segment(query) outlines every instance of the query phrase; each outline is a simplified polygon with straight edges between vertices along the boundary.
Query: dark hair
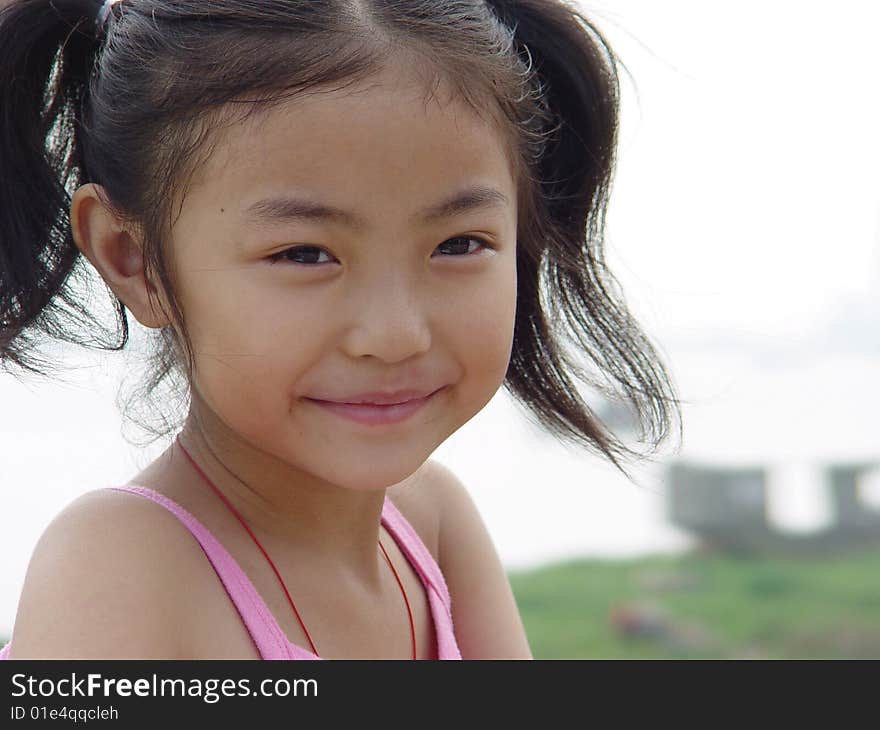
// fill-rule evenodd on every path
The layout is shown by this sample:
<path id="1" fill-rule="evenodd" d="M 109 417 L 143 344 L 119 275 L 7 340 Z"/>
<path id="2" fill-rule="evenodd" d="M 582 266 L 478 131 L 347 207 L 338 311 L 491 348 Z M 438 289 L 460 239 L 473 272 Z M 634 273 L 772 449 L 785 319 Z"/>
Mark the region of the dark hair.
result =
<path id="1" fill-rule="evenodd" d="M 601 35 L 582 14 L 561 0 L 128 0 L 114 5 L 105 25 L 97 28 L 98 0 L 11 0 L 0 15 L 0 362 L 44 374 L 51 364 L 35 352 L 41 336 L 118 350 L 130 338 L 125 307 L 110 293 L 117 321 L 105 326 L 80 287 L 88 273 L 72 237 L 69 214 L 72 192 L 87 181 L 104 186 L 113 210 L 142 234 L 147 275 L 162 285 L 181 335 L 172 326 L 159 330 L 151 370 L 141 393 L 155 393 L 158 385 L 192 373 L 192 353 L 166 257 L 176 210 L 201 163 L 211 154 L 219 129 L 313 88 L 341 88 L 375 74 L 391 56 L 416 56 L 428 88 L 443 81 L 479 114 L 489 109 L 508 143 L 517 178 L 519 210 L 517 253 L 518 294 L 513 349 L 504 387 L 551 433 L 597 450 L 623 470 L 618 457 L 637 455 L 595 415 L 576 389 L 576 379 L 629 406 L 640 427 L 640 439 L 660 445 L 680 411 L 671 381 L 658 355 L 629 312 L 602 255 L 604 218 L 615 160 L 619 96 L 616 58 Z M 158 437 L 180 425 L 166 418 L 153 432 Z M 578 363 L 585 356 L 595 366 L 592 375 Z"/>

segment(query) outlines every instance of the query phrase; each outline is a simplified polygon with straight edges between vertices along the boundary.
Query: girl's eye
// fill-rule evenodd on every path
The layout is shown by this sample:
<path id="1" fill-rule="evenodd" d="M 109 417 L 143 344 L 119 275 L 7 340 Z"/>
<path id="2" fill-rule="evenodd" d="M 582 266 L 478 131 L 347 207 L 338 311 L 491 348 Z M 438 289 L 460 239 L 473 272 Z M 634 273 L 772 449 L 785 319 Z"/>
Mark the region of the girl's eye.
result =
<path id="1" fill-rule="evenodd" d="M 314 246 L 299 246 L 286 249 L 270 256 L 269 259 L 270 263 L 285 262 L 312 265 L 326 262 L 313 260 L 316 254 L 319 259 L 322 254 L 327 254 L 324 250 Z M 305 261 L 299 260 L 303 258 L 307 259 Z"/>
<path id="2" fill-rule="evenodd" d="M 482 239 L 471 236 L 460 236 L 449 239 L 440 245 L 438 249 L 446 246 L 451 243 L 457 244 L 453 247 L 459 251 L 464 250 L 463 256 L 473 255 L 480 249 L 484 249 L 489 248 L 489 244 Z M 475 242 L 479 247 L 472 253 L 467 252 L 470 242 Z"/>
<path id="3" fill-rule="evenodd" d="M 298 246 L 283 250 L 269 257 L 270 263 L 286 262 L 309 266 L 327 263 L 327 260 L 319 260 L 322 255 L 329 256 L 325 250 L 314 246 Z M 490 248 L 489 244 L 481 238 L 469 236 L 460 236 L 449 239 L 438 246 L 438 250 L 451 246 L 456 253 L 451 254 L 452 258 L 473 255 L 482 248 Z M 471 243 L 477 243 L 475 251 L 469 251 Z"/>

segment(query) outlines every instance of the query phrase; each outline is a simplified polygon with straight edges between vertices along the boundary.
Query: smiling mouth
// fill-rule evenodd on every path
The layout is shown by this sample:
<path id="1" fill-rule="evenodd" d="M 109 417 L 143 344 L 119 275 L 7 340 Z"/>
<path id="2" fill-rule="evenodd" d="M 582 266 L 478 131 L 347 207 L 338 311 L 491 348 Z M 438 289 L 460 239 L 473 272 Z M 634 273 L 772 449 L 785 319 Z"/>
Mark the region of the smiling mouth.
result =
<path id="1" fill-rule="evenodd" d="M 357 404 L 318 400 L 309 398 L 305 399 L 338 416 L 355 422 L 367 425 L 388 425 L 403 422 L 430 403 L 444 388 L 442 388 L 428 395 L 400 403 L 388 404 L 377 404 L 367 403 Z"/>

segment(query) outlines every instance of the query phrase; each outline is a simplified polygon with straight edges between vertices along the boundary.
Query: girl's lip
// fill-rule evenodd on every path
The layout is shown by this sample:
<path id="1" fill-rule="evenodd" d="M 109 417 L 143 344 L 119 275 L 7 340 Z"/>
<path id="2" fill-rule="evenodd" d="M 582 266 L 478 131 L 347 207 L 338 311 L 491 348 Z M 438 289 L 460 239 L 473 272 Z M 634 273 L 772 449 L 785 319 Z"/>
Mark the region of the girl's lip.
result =
<path id="1" fill-rule="evenodd" d="M 383 425 L 399 423 L 407 419 L 423 407 L 437 395 L 443 388 L 429 395 L 402 403 L 385 405 L 341 403 L 305 398 L 309 401 L 337 415 L 362 424 L 371 425 Z"/>

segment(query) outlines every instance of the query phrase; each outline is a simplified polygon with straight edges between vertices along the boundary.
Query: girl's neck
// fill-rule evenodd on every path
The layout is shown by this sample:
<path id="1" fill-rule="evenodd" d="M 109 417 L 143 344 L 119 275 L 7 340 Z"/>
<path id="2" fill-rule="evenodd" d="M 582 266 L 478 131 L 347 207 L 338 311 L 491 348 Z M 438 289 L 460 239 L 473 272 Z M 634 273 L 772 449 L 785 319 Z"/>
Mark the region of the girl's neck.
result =
<path id="1" fill-rule="evenodd" d="M 207 477 L 238 512 L 269 553 L 284 563 L 286 556 L 293 556 L 325 574 L 378 592 L 382 584 L 383 558 L 379 548 L 381 514 L 386 493 L 385 489 L 356 490 L 343 488 L 299 470 L 245 443 L 221 428 L 211 429 L 211 419 L 191 414 L 178 438 Z M 132 482 L 153 488 L 180 503 L 199 519 L 208 518 L 214 524 L 250 539 L 229 509 L 193 467 L 176 442 Z"/>

